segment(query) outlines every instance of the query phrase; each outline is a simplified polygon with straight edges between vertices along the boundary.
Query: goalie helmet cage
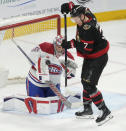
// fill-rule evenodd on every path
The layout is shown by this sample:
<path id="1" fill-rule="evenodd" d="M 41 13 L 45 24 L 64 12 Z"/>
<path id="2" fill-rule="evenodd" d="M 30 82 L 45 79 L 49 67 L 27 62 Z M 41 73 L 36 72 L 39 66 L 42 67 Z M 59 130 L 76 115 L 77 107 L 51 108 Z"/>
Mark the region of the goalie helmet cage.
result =
<path id="1" fill-rule="evenodd" d="M 28 36 L 32 35 L 32 37 L 33 37 L 35 33 L 37 36 L 37 33 L 43 33 L 47 31 L 47 35 L 49 36 L 44 36 L 48 38 L 47 40 L 50 39 L 47 37 L 51 37 L 51 33 L 53 37 L 57 35 L 60 35 L 61 33 L 61 20 L 60 15 L 56 14 L 54 15 L 48 16 L 40 18 L 29 20 L 21 22 L 15 23 L 16 24 L 11 24 L 3 26 L 0 27 L 0 35 L 2 34 L 1 32 L 5 32 L 4 36 L 3 41 L 13 39 L 23 38 L 24 36 L 28 37 L 26 36 L 30 35 Z M 20 83 L 24 82 L 26 76 L 25 77 L 19 76 L 19 73 L 18 75 L 11 78 L 10 76 L 8 80 L 8 82 L 9 84 L 14 83 L 12 84 L 17 83 L 19 82 Z M 43 42 L 43 38 L 42 37 L 40 41 L 36 43 L 34 42 L 36 44 L 40 44 L 42 40 L 43 43 L 45 40 Z M 27 44 L 27 39 L 26 37 L 24 40 L 24 44 L 26 42 Z M 31 38 L 34 39 L 35 39 L 35 38 Z M 31 46 L 30 44 L 29 47 Z M 49 30 L 49 34 L 48 32 Z M 47 42 L 49 41 L 45 41 Z M 27 71 L 26 75 L 27 73 L 28 73 Z M 33 45 L 33 42 L 32 43 Z"/>

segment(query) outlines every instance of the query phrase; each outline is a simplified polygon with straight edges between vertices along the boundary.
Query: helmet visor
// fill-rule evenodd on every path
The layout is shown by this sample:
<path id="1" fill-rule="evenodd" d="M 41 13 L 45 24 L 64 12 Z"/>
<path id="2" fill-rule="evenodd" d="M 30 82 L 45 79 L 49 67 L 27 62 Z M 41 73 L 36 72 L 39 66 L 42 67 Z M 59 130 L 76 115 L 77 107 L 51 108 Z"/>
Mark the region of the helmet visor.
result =
<path id="1" fill-rule="evenodd" d="M 79 16 L 75 16 L 77 17 L 71 17 L 71 21 L 74 23 L 79 23 L 81 21 Z"/>

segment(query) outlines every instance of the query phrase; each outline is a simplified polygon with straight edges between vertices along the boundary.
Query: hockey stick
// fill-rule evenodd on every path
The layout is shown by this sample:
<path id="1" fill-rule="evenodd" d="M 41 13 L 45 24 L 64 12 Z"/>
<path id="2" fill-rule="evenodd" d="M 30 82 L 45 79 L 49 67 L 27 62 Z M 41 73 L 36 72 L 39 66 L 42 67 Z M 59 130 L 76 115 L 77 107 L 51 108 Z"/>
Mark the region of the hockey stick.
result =
<path id="1" fill-rule="evenodd" d="M 57 86 L 52 86 L 50 82 L 48 82 L 52 91 L 60 98 L 58 99 L 62 99 L 61 100 L 64 104 L 64 106 L 65 104 L 67 108 L 71 108 L 71 104 L 60 92 L 56 87 Z M 17 47 L 24 55 L 28 60 L 31 64 L 35 66 L 35 64 L 28 56 L 23 50 L 15 41 L 13 38 L 12 41 Z M 41 81 L 41 76 L 40 79 Z"/>
<path id="2" fill-rule="evenodd" d="M 12 41 L 20 51 L 21 51 L 31 64 L 31 65 L 35 66 L 35 64 L 30 58 L 24 51 L 16 42 L 13 38 L 11 39 Z M 39 76 L 39 77 L 41 81 L 41 76 Z"/>
<path id="3" fill-rule="evenodd" d="M 67 87 L 67 48 L 65 48 L 65 87 Z M 64 31 L 65 35 L 65 42 L 67 42 L 67 18 L 65 13 L 64 16 L 64 29 L 65 33 Z"/>
<path id="4" fill-rule="evenodd" d="M 33 66 L 35 66 L 35 64 L 24 51 L 15 41 L 14 39 L 11 39 L 12 41 L 16 46 L 24 55 Z"/>
<path id="5" fill-rule="evenodd" d="M 53 83 L 49 82 L 47 83 L 49 84 L 51 89 L 59 98 L 60 100 L 61 98 L 61 100 L 67 108 L 71 108 L 72 104 L 64 97 L 65 96 L 60 93 L 60 92 Z"/>

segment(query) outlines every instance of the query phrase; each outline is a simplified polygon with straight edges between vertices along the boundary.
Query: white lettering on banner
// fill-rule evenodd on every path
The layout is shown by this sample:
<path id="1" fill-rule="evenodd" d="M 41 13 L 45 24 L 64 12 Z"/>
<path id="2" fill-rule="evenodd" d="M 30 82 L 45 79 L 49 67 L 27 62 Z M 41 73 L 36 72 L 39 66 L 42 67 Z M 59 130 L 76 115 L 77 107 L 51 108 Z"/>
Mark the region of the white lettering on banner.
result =
<path id="1" fill-rule="evenodd" d="M 56 14 L 56 13 L 60 14 L 60 7 L 62 3 L 67 2 L 69 1 L 67 0 L 52 0 L 54 1 L 50 0 L 45 0 L 47 1 L 39 0 L 0 0 L 0 18 L 3 19 L 7 19 L 15 17 L 27 16 L 36 15 L 42 15 L 40 16 L 47 15 Z"/>
<path id="2" fill-rule="evenodd" d="M 54 8 L 47 9 L 39 10 L 36 11 L 23 13 L 22 16 L 28 16 L 37 15 L 50 14 L 55 12 L 59 12 L 60 10 L 60 8 L 58 7 Z"/>
<path id="3" fill-rule="evenodd" d="M 6 19 L 16 17 L 32 15 L 47 15 L 56 14 L 56 13 L 60 14 L 60 8 L 62 3 L 65 3 L 70 1 L 68 0 L 0 0 L 0 19 Z M 117 0 L 119 1 L 111 0 L 104 0 L 100 1 L 96 0 L 93 0 L 93 2 L 90 2 L 85 5 L 90 8 L 91 8 L 92 11 L 96 13 L 97 12 L 102 12 L 107 11 L 118 10 L 125 9 L 126 1 L 126 0 Z M 71 0 L 76 4 L 77 4 L 77 0 Z M 113 5 L 114 2 L 114 7 Z M 98 7 L 100 8 L 97 8 Z"/>

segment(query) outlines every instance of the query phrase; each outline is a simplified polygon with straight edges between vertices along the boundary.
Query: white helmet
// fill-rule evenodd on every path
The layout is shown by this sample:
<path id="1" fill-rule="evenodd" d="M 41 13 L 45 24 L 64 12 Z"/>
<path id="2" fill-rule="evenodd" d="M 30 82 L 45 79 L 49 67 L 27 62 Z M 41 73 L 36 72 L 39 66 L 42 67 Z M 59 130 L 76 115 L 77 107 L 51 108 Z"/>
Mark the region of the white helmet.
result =
<path id="1" fill-rule="evenodd" d="M 53 41 L 54 44 L 57 45 L 61 45 L 63 40 L 64 40 L 64 39 L 62 35 L 59 35 L 55 37 Z"/>

